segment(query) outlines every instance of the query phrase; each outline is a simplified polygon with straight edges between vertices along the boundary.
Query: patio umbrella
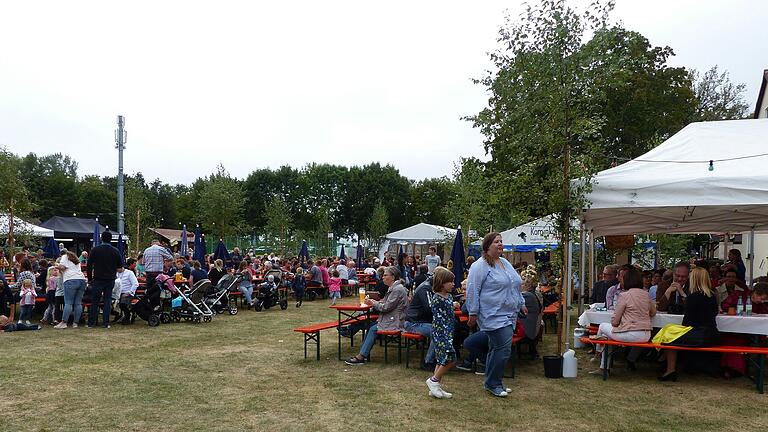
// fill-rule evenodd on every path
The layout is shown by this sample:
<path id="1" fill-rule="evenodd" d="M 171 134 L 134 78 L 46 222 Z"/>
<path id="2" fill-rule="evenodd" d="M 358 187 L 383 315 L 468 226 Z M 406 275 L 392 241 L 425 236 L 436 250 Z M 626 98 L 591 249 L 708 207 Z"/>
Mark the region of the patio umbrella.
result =
<path id="1" fill-rule="evenodd" d="M 181 241 L 180 254 L 184 257 L 188 256 L 188 243 L 186 225 L 185 223 L 183 226 L 181 237 Z"/>
<path id="2" fill-rule="evenodd" d="M 117 244 L 117 248 L 120 254 L 122 263 L 125 264 L 125 245 L 122 233 L 121 232 L 118 236 Z"/>
<path id="3" fill-rule="evenodd" d="M 345 246 L 343 245 L 341 245 L 341 250 L 339 255 L 339 259 L 344 261 L 348 260 L 347 259 L 345 252 Z"/>
<path id="4" fill-rule="evenodd" d="M 101 244 L 100 233 L 100 226 L 97 218 L 96 220 L 95 220 L 92 243 L 93 241 L 93 247 L 99 246 Z"/>
<path id="5" fill-rule="evenodd" d="M 201 234 L 201 256 L 203 260 L 202 262 L 201 260 L 201 264 L 204 262 L 207 254 L 207 248 L 205 240 L 205 234 Z"/>
<path id="6" fill-rule="evenodd" d="M 465 256 L 462 233 L 460 225 L 457 230 L 450 258 L 453 263 L 454 283 L 455 288 L 459 288 L 464 278 L 465 262 Z"/>
<path id="7" fill-rule="evenodd" d="M 43 249 L 45 258 L 55 259 L 58 258 L 60 254 L 60 250 L 55 240 L 51 237 Z"/>
<path id="8" fill-rule="evenodd" d="M 303 240 L 302 243 L 301 248 L 299 252 L 299 257 L 300 261 L 305 262 L 309 260 L 310 256 L 308 250 L 308 245 L 306 240 Z"/>
<path id="9" fill-rule="evenodd" d="M 356 258 L 357 262 L 357 268 L 359 269 L 363 269 L 364 253 L 363 247 L 361 246 L 359 242 L 358 242 Z"/>
<path id="10" fill-rule="evenodd" d="M 214 252 L 214 259 L 221 259 L 225 264 L 225 266 L 231 266 L 231 258 L 225 244 L 221 238 Z"/>
<path id="11" fill-rule="evenodd" d="M 194 252 L 193 259 L 203 264 L 205 263 L 205 250 L 203 244 L 203 238 L 202 238 L 199 226 L 196 226 L 195 230 L 194 247 Z"/>

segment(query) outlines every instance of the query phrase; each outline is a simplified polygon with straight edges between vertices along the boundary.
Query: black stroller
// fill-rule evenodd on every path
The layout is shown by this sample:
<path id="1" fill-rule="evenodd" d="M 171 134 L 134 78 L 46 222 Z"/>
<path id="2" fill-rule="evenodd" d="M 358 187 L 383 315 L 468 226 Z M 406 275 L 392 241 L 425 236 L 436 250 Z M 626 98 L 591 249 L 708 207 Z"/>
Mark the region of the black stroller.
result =
<path id="1" fill-rule="evenodd" d="M 258 293 L 255 298 L 254 307 L 256 311 L 260 311 L 263 309 L 268 309 L 274 306 L 279 305 L 282 310 L 288 309 L 288 302 L 287 298 L 281 298 L 277 285 L 274 281 L 274 277 L 270 274 L 267 281 L 259 285 Z"/>
<path id="2" fill-rule="evenodd" d="M 234 287 L 242 280 L 243 276 L 239 274 L 237 276 L 227 275 L 221 278 L 215 287 L 212 286 L 210 291 L 205 297 L 205 303 L 214 313 L 219 314 L 228 313 L 231 315 L 236 315 L 239 309 L 230 302 L 230 293 L 233 287 Z"/>
<path id="3" fill-rule="evenodd" d="M 170 322 L 170 317 L 167 312 L 161 312 L 161 301 L 160 294 L 164 284 L 166 283 L 166 279 L 170 279 L 165 275 L 161 275 L 157 277 L 153 286 L 147 287 L 143 296 L 134 296 L 129 307 L 129 315 L 124 319 L 129 319 L 132 324 L 135 319 L 135 315 L 146 321 L 151 328 L 157 326 L 162 322 L 166 323 Z"/>

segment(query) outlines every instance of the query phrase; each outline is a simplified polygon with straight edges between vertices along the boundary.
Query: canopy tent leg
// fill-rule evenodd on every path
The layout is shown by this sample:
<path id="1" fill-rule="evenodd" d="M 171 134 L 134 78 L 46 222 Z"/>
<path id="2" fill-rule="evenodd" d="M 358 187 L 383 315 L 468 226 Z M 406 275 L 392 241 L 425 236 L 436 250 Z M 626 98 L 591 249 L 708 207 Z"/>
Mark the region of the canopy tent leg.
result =
<path id="1" fill-rule="evenodd" d="M 749 284 L 750 290 L 753 283 L 753 275 L 755 255 L 754 249 L 755 233 L 754 228 L 750 229 L 749 242 L 749 252 L 748 250 L 749 258 Z"/>
<path id="2" fill-rule="evenodd" d="M 572 296 L 573 275 L 572 260 L 573 241 L 569 239 L 565 252 L 567 261 L 566 264 L 565 274 L 563 276 L 565 298 L 563 302 L 563 336 L 565 340 L 565 348 L 562 354 L 570 349 L 570 338 L 568 337 L 570 326 L 570 312 Z"/>
<path id="3" fill-rule="evenodd" d="M 582 223 L 580 227 L 580 268 L 579 275 L 580 281 L 579 292 L 578 315 L 580 316 L 582 312 L 584 304 L 584 297 L 586 282 L 586 253 L 587 249 L 586 242 L 586 233 L 584 224 Z"/>
<path id="4" fill-rule="evenodd" d="M 594 288 L 596 281 L 595 256 L 595 240 L 594 231 L 590 229 L 589 236 L 589 268 L 590 276 L 589 280 L 591 289 Z"/>

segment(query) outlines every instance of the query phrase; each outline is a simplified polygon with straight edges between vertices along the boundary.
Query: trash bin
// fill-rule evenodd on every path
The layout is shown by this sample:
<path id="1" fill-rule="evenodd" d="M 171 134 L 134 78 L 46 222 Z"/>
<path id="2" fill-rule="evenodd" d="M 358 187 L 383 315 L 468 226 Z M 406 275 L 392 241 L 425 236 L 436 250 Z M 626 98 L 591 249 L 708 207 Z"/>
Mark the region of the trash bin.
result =
<path id="1" fill-rule="evenodd" d="M 563 360 L 562 356 L 543 356 L 544 369 L 545 377 L 550 378 L 562 378 L 562 370 Z"/>

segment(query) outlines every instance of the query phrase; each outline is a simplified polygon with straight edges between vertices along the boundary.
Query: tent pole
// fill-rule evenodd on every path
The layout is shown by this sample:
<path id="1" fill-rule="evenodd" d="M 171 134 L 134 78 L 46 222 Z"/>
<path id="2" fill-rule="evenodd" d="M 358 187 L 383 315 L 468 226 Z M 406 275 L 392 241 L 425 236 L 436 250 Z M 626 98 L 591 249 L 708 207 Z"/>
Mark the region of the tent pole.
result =
<path id="1" fill-rule="evenodd" d="M 589 236 L 589 272 L 590 276 L 589 281 L 590 293 L 595 285 L 596 281 L 595 256 L 595 242 L 594 231 L 590 229 Z"/>
<path id="2" fill-rule="evenodd" d="M 751 287 L 753 283 L 753 270 L 755 257 L 754 254 L 754 247 L 755 233 L 754 227 L 750 230 L 749 243 L 749 286 Z"/>
<path id="3" fill-rule="evenodd" d="M 565 289 L 566 297 L 564 303 L 564 324 L 563 335 L 565 344 L 565 348 L 562 354 L 570 349 L 570 340 L 569 336 L 570 322 L 570 311 L 572 302 L 572 298 L 573 288 L 572 290 L 573 280 L 572 278 L 573 270 L 572 266 L 573 262 L 572 256 L 573 242 L 570 238 L 567 244 L 567 256 L 566 273 L 563 278 L 565 285 Z"/>
<path id="4" fill-rule="evenodd" d="M 580 270 L 579 274 L 580 280 L 579 292 L 578 315 L 580 316 L 582 312 L 584 303 L 584 297 L 586 282 L 586 253 L 587 249 L 586 242 L 586 233 L 584 225 L 582 221 L 580 228 Z"/>

